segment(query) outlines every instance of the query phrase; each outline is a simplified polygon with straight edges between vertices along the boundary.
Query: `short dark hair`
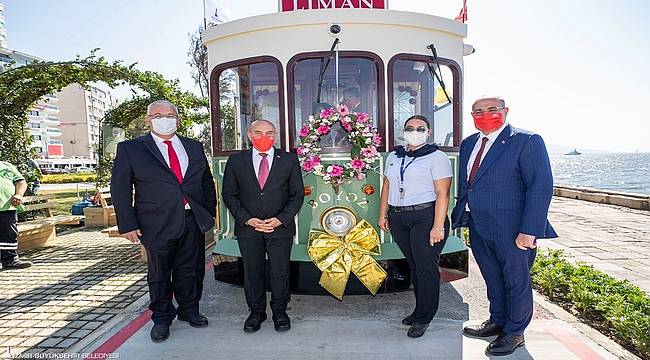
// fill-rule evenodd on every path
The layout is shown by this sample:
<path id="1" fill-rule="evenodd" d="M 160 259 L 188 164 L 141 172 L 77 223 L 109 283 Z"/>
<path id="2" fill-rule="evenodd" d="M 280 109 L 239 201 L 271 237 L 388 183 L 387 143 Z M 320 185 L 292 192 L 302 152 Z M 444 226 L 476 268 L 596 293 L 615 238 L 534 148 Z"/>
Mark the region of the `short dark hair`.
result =
<path id="1" fill-rule="evenodd" d="M 413 115 L 406 120 L 404 124 L 404 127 L 406 127 L 408 122 L 412 120 L 420 120 L 424 122 L 429 130 L 431 128 L 429 120 L 424 116 L 420 115 Z"/>
<path id="2" fill-rule="evenodd" d="M 344 90 L 344 95 L 350 95 L 355 97 L 360 98 L 360 91 L 356 88 L 352 87 Z"/>

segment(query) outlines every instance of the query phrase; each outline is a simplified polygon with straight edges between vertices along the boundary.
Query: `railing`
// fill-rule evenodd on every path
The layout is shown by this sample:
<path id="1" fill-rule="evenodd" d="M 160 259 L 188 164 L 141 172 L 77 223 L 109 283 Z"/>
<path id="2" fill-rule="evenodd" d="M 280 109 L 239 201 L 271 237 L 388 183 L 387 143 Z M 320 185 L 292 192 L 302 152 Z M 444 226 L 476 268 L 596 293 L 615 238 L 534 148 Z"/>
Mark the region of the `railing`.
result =
<path id="1" fill-rule="evenodd" d="M 649 195 L 620 192 L 598 189 L 582 187 L 556 186 L 554 188 L 554 195 L 560 197 L 575 199 L 598 203 L 615 205 L 642 210 L 650 210 L 650 197 Z"/>

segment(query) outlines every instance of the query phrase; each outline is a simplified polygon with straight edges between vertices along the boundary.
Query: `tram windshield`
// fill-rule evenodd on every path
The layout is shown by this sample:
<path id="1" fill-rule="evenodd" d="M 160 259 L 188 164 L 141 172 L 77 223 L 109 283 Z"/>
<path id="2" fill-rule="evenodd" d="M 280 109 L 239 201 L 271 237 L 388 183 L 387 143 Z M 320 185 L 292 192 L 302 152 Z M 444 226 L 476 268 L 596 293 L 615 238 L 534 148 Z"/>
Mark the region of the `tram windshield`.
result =
<path id="1" fill-rule="evenodd" d="M 338 75 L 336 69 L 336 61 L 333 57 L 324 73 L 321 82 L 319 77 L 322 68 L 327 60 L 323 58 L 310 58 L 296 61 L 293 66 L 293 84 L 288 85 L 293 87 L 295 128 L 299 129 L 308 120 L 309 116 L 318 113 L 321 109 L 346 105 L 351 112 L 361 112 L 368 113 L 373 120 L 375 128 L 379 125 L 378 112 L 378 64 L 369 58 L 340 56 L 338 60 Z M 334 124 L 330 133 L 321 138 L 321 145 L 324 152 L 337 148 L 349 149 L 350 145 L 346 132 L 339 124 Z M 297 143 L 299 141 L 298 136 L 293 140 Z"/>
<path id="2" fill-rule="evenodd" d="M 401 59 L 394 62 L 389 70 L 392 75 L 392 84 L 388 85 L 392 88 L 394 145 L 405 145 L 403 134 L 404 123 L 410 116 L 418 114 L 427 117 L 432 125 L 432 135 L 428 142 L 447 147 L 453 146 L 454 135 L 453 106 L 451 102 L 454 91 L 453 87 L 454 83 L 451 68 L 441 65 L 441 74 L 449 99 L 445 94 L 439 81 L 430 74 L 427 63 L 419 61 Z M 431 63 L 434 68 L 436 63 Z"/>
<path id="3" fill-rule="evenodd" d="M 249 142 L 247 138 L 248 127 L 252 121 L 263 119 L 273 122 L 278 132 L 280 128 L 280 112 L 279 77 L 277 65 L 271 62 L 263 62 L 247 65 L 243 65 L 225 69 L 219 76 L 220 128 L 221 151 L 241 150 L 249 148 Z M 274 146 L 280 147 L 281 143 L 280 135 L 276 134 Z"/>

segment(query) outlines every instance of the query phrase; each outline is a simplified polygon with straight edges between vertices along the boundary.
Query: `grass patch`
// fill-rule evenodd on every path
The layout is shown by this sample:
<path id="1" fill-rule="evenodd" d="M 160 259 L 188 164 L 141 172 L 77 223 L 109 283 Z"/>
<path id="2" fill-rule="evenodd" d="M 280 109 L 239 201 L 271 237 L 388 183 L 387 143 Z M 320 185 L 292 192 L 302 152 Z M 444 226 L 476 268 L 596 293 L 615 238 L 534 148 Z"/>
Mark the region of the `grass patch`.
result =
<path id="1" fill-rule="evenodd" d="M 545 249 L 538 252 L 536 261 L 531 271 L 534 286 L 542 293 L 571 312 L 579 315 L 585 319 L 594 327 L 600 330 L 643 359 L 650 360 L 650 297 L 642 290 L 626 280 L 622 281 L 614 278 L 596 269 L 592 266 L 581 263 L 574 264 L 567 259 L 563 251 Z"/>

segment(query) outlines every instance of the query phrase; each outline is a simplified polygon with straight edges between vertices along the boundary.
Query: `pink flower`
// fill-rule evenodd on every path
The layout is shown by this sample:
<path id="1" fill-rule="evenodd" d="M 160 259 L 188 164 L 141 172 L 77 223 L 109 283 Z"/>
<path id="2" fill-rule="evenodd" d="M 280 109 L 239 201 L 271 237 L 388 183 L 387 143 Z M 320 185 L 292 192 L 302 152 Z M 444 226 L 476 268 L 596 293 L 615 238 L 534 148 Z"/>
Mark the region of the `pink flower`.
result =
<path id="1" fill-rule="evenodd" d="M 315 156 L 317 157 L 312 157 L 310 160 L 313 166 L 315 167 L 319 165 L 320 165 L 321 161 L 320 157 L 319 157 Z"/>
<path id="2" fill-rule="evenodd" d="M 362 148 L 360 152 L 363 157 L 372 157 L 376 155 L 378 153 L 375 147 L 369 147 L 365 148 Z"/>
<path id="3" fill-rule="evenodd" d="M 327 118 L 331 117 L 334 113 L 334 109 L 332 108 L 328 108 L 330 109 L 322 109 L 320 114 L 321 118 Z"/>
<path id="4" fill-rule="evenodd" d="M 351 159 L 350 165 L 351 165 L 353 169 L 360 171 L 364 169 L 366 165 L 362 160 L 358 159 L 353 159 L 352 161 Z"/>
<path id="5" fill-rule="evenodd" d="M 340 107 L 339 105 L 338 111 L 341 116 L 345 116 L 349 114 L 349 110 L 347 106 L 345 105 L 341 105 Z"/>
<path id="6" fill-rule="evenodd" d="M 322 125 L 317 128 L 317 132 L 321 135 L 324 135 L 329 133 L 330 129 L 330 127 L 326 125 Z"/>
<path id="7" fill-rule="evenodd" d="M 380 135 L 379 134 L 375 134 L 374 136 L 373 134 L 373 138 L 372 140 L 375 145 L 379 145 L 381 144 L 381 140 L 382 140 Z"/>
<path id="8" fill-rule="evenodd" d="M 300 130 L 299 136 L 302 138 L 306 137 L 309 133 L 309 127 L 308 125 L 304 125 Z"/>
<path id="9" fill-rule="evenodd" d="M 367 113 L 359 112 L 361 113 L 356 113 L 357 119 L 358 122 L 363 123 L 364 123 L 369 120 L 369 116 Z"/>
<path id="10" fill-rule="evenodd" d="M 302 165 L 302 169 L 307 172 L 308 172 L 312 171 L 314 167 L 311 161 L 305 161 Z"/>
<path id="11" fill-rule="evenodd" d="M 362 172 L 361 172 L 357 174 L 356 177 L 357 180 L 363 180 L 366 176 L 366 174 Z"/>
<path id="12" fill-rule="evenodd" d="M 327 167 L 326 172 L 330 177 L 338 177 L 342 175 L 343 173 L 343 167 L 339 165 L 331 165 Z"/>
<path id="13" fill-rule="evenodd" d="M 344 129 L 349 132 L 352 131 L 352 125 L 348 122 L 342 121 L 341 124 Z"/>
<path id="14" fill-rule="evenodd" d="M 305 149 L 303 147 L 300 147 L 296 148 L 296 151 L 297 155 L 301 156 L 305 154 Z"/>

